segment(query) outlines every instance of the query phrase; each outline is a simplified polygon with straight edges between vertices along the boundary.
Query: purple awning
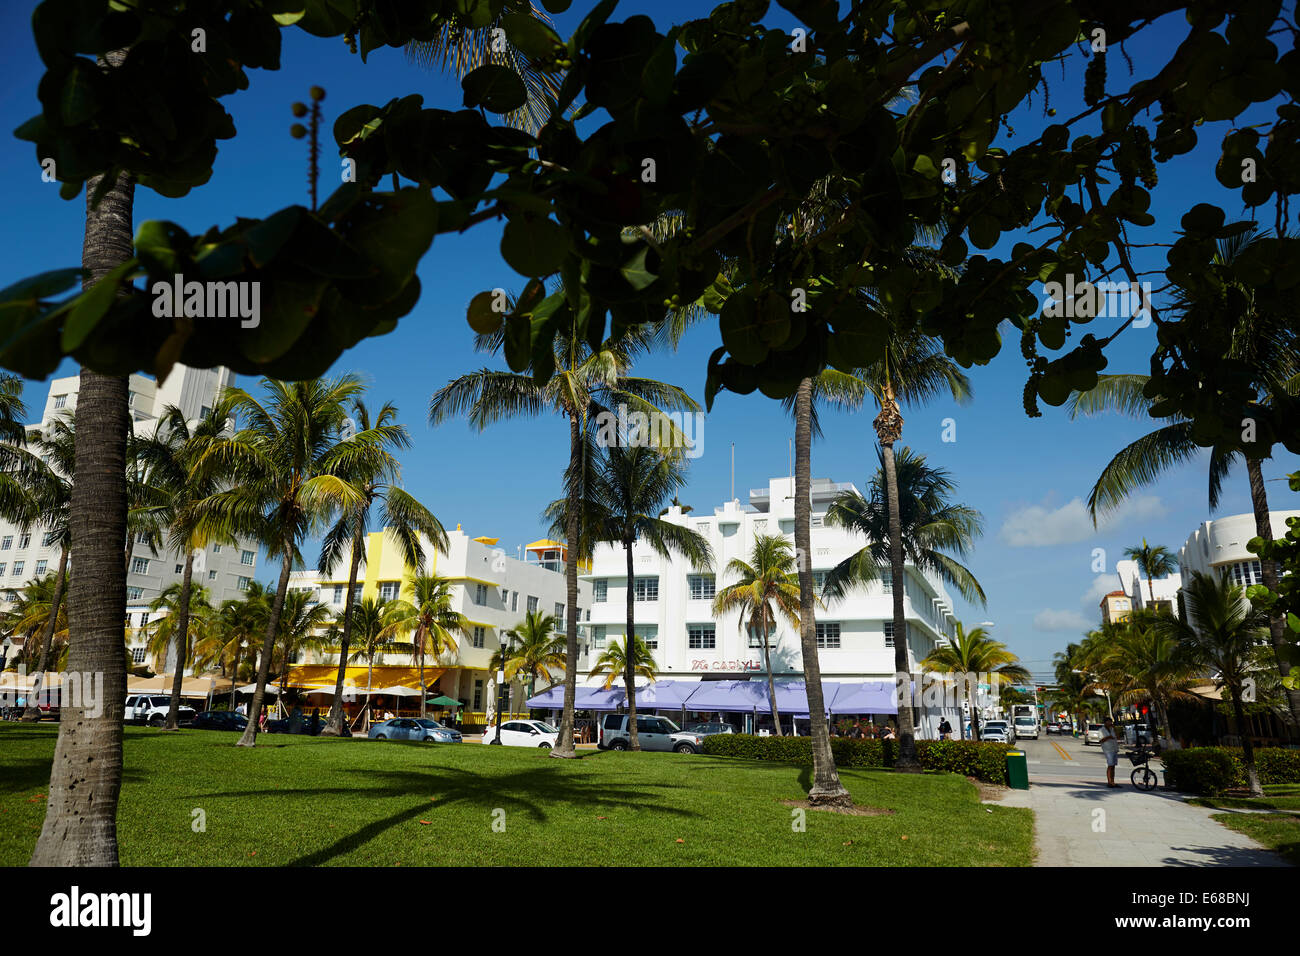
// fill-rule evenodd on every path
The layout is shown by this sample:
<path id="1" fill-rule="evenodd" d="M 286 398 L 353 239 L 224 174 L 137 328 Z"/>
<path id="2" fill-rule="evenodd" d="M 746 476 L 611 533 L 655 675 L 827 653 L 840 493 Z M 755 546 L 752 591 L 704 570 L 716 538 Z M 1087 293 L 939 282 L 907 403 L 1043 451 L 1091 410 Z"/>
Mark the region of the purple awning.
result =
<path id="1" fill-rule="evenodd" d="M 580 687 L 576 687 L 575 710 L 614 711 L 625 704 L 625 692 L 621 689 L 613 688 L 606 690 L 596 687 Z M 538 709 L 562 709 L 564 705 L 564 685 L 557 685 L 527 700 L 526 707 Z"/>
<path id="2" fill-rule="evenodd" d="M 770 708 L 766 684 L 758 681 L 699 681 L 696 691 L 687 698 L 687 710 L 701 712 L 749 712 L 756 709 L 768 712 Z"/>
<path id="3" fill-rule="evenodd" d="M 686 702 L 697 690 L 699 686 L 698 682 L 659 680 L 636 689 L 636 702 L 638 710 L 680 710 Z"/>
<path id="4" fill-rule="evenodd" d="M 897 714 L 896 685 L 891 681 L 882 681 L 851 684 L 839 684 L 835 697 L 831 700 L 829 709 L 834 714 Z"/>

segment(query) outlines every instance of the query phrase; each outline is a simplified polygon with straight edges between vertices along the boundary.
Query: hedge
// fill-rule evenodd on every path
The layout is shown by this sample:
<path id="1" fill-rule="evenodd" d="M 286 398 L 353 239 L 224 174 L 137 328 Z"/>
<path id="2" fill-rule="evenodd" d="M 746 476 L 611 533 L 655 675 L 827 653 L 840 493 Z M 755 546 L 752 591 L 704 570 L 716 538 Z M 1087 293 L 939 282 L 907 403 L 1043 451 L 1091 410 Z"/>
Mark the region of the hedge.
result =
<path id="1" fill-rule="evenodd" d="M 1241 748 L 1217 747 L 1201 747 L 1184 750 L 1164 751 L 1161 756 L 1166 768 L 1166 781 L 1169 786 L 1182 791 L 1208 795 L 1217 795 L 1230 788 L 1247 786 Z M 1255 750 L 1256 768 L 1261 784 L 1300 783 L 1300 750 L 1281 748 L 1263 748 Z"/>
<path id="2" fill-rule="evenodd" d="M 916 741 L 916 750 L 923 769 L 958 773 L 992 783 L 1003 784 L 1007 783 L 1006 754 L 1012 749 L 1008 744 L 968 741 L 949 740 L 945 741 Z M 811 737 L 784 737 L 726 734 L 716 734 L 704 738 L 703 753 L 715 756 L 782 762 L 803 766 L 812 766 Z M 875 739 L 860 739 L 833 737 L 830 743 L 837 768 L 880 768 L 893 766 L 897 742 Z"/>

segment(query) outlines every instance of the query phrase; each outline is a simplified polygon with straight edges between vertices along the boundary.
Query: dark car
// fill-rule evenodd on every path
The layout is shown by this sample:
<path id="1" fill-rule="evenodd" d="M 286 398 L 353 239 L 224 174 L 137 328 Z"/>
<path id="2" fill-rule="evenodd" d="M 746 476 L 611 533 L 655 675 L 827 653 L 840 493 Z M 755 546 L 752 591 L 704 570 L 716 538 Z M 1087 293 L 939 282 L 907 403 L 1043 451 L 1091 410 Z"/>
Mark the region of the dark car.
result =
<path id="1" fill-rule="evenodd" d="M 235 731 L 241 732 L 246 729 L 248 721 L 246 716 L 236 712 L 226 711 L 206 711 L 197 714 L 190 725 L 195 729 L 205 729 Z"/>

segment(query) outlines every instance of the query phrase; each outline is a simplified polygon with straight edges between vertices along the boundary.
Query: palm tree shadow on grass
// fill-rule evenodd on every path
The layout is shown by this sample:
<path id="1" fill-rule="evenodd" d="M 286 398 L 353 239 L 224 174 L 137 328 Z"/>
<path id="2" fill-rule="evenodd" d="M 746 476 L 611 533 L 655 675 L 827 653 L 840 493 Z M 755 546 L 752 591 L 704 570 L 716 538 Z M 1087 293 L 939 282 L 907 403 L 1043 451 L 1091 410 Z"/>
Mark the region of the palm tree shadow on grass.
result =
<path id="1" fill-rule="evenodd" d="M 422 814 L 435 813 L 457 802 L 481 805 L 486 813 L 498 808 L 525 813 L 541 824 L 549 819 L 538 798 L 635 810 L 649 809 L 681 817 L 696 817 L 701 815 L 662 801 L 668 790 L 686 789 L 670 784 L 654 784 L 640 788 L 619 783 L 596 783 L 592 773 L 578 779 L 558 778 L 549 766 L 488 778 L 463 770 L 442 767 L 429 772 L 356 770 L 350 771 L 377 782 L 374 786 L 216 792 L 200 795 L 209 798 L 239 798 L 265 796 L 324 795 L 383 798 L 419 795 L 419 803 L 340 837 L 330 845 L 289 862 L 288 866 L 315 866 L 324 864 L 358 849 L 392 827 Z M 437 803 L 431 806 L 425 799 L 429 793 L 437 793 Z"/>

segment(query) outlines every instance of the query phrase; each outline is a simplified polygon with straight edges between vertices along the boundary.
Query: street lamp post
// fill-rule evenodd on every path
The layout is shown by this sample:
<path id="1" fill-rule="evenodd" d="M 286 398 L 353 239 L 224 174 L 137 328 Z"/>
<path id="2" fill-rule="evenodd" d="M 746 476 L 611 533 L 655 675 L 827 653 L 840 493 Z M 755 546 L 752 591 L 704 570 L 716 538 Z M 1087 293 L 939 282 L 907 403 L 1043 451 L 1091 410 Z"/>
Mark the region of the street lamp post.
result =
<path id="1" fill-rule="evenodd" d="M 504 697 L 503 692 L 505 677 L 504 664 L 498 669 L 497 676 L 497 700 L 496 729 L 495 738 L 492 744 L 501 745 L 501 739 L 500 735 L 501 731 L 503 700 Z"/>

